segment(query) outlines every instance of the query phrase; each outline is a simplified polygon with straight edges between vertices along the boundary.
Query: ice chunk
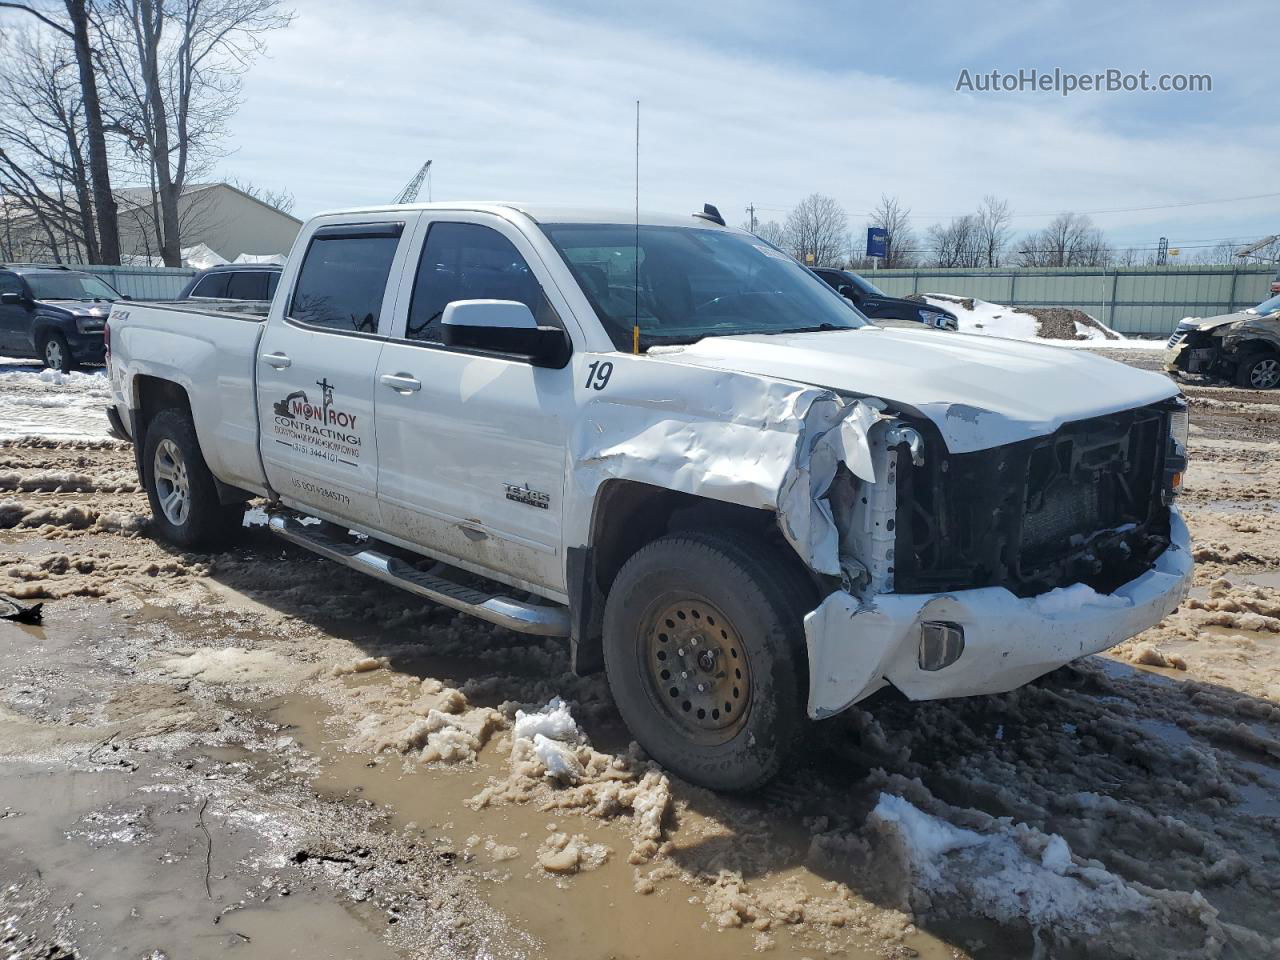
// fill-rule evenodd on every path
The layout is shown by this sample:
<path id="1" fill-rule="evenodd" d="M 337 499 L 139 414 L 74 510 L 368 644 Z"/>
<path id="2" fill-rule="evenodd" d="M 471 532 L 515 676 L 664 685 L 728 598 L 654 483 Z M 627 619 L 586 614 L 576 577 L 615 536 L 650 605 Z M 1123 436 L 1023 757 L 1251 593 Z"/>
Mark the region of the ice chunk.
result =
<path id="1" fill-rule="evenodd" d="M 1078 583 L 1069 586 L 1056 588 L 1031 600 L 1040 615 L 1051 617 L 1073 613 L 1085 607 L 1091 606 L 1113 608 L 1131 607 L 1131 599 L 1111 594 L 1101 594 L 1086 584 Z"/>
<path id="2" fill-rule="evenodd" d="M 533 735 L 534 751 L 538 759 L 546 768 L 549 776 L 576 783 L 583 779 L 586 772 L 573 749 L 564 743 L 549 738 L 539 732 Z"/>
<path id="3" fill-rule="evenodd" d="M 514 738 L 533 740 L 538 734 L 552 740 L 571 742 L 579 739 L 579 731 L 567 705 L 557 696 L 535 713 L 528 713 L 517 711 L 513 731 Z"/>

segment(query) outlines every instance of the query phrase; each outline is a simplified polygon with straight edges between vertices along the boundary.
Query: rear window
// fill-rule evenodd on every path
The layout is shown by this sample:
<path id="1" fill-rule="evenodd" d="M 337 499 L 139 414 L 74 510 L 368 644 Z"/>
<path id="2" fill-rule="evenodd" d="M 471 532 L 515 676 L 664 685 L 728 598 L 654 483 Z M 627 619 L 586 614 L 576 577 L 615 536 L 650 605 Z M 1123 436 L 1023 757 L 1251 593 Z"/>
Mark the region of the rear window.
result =
<path id="1" fill-rule="evenodd" d="M 230 274 L 224 272 L 206 275 L 198 281 L 190 293 L 190 297 L 211 298 L 226 298 L 230 278 Z"/>
<path id="2" fill-rule="evenodd" d="M 227 296 L 233 299 L 262 301 L 269 299 L 268 292 L 268 273 L 263 271 L 238 271 L 230 274 L 231 278 L 227 288 Z"/>
<path id="3" fill-rule="evenodd" d="M 298 322 L 348 332 L 377 333 L 380 310 L 403 224 L 371 224 L 366 225 L 322 227 L 314 234 L 303 261 L 290 306 L 289 316 Z"/>

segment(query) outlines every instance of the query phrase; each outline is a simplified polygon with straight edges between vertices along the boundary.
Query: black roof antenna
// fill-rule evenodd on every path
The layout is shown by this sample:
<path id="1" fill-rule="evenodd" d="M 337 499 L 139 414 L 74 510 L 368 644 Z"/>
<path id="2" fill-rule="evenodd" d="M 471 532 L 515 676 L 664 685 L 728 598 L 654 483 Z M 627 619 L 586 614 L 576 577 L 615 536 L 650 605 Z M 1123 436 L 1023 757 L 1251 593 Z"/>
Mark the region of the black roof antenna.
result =
<path id="1" fill-rule="evenodd" d="M 699 218 L 715 223 L 721 226 L 725 226 L 726 224 L 724 219 L 718 210 L 713 204 L 704 204 L 702 212 L 694 213 L 693 216 Z"/>

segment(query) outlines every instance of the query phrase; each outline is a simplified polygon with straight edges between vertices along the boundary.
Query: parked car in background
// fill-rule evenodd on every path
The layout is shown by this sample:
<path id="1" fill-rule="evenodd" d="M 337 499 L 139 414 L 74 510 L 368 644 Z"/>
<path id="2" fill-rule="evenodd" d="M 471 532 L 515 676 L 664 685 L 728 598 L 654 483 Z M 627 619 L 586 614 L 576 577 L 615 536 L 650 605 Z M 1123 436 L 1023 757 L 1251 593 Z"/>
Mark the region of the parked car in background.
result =
<path id="1" fill-rule="evenodd" d="M 101 277 L 56 265 L 24 264 L 0 264 L 0 354 L 13 357 L 34 357 L 50 368 L 63 372 L 73 370 L 81 363 L 101 363 L 104 357 L 104 325 L 112 303 L 125 298 Z"/>
<path id="2" fill-rule="evenodd" d="M 1273 294 L 1280 294 L 1280 270 L 1278 270 L 1270 285 L 1270 292 Z"/>
<path id="3" fill-rule="evenodd" d="M 889 296 L 874 285 L 852 271 L 832 268 L 814 268 L 813 272 L 855 305 L 861 313 L 874 320 L 898 320 L 924 324 L 941 329 L 958 330 L 958 318 L 953 313 L 923 302 Z"/>
<path id="4" fill-rule="evenodd" d="M 280 278 L 282 267 L 268 264 L 251 265 L 241 264 L 228 264 L 210 268 L 197 273 L 184 288 L 177 299 L 226 299 L 250 301 L 270 301 L 273 297 Z"/>
<path id="5" fill-rule="evenodd" d="M 1174 373 L 1204 374 L 1232 380 L 1240 386 L 1258 389 L 1271 389 L 1280 386 L 1280 293 L 1245 311 L 1206 318 L 1187 318 L 1180 322 L 1168 342 L 1166 369 Z"/>

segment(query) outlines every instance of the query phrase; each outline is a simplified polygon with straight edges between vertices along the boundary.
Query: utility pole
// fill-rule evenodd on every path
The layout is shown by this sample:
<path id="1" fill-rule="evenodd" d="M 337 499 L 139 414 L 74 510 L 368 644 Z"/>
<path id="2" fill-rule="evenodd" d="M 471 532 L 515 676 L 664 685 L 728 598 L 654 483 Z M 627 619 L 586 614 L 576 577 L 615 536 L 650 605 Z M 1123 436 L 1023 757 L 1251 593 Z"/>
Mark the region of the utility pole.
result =
<path id="1" fill-rule="evenodd" d="M 1168 249 L 1169 243 L 1167 237 L 1161 237 L 1159 241 L 1156 260 L 1156 265 L 1167 265 Z"/>
<path id="2" fill-rule="evenodd" d="M 756 231 L 756 219 L 754 203 L 752 203 L 747 207 L 747 211 L 749 214 L 749 231 L 754 235 Z"/>

